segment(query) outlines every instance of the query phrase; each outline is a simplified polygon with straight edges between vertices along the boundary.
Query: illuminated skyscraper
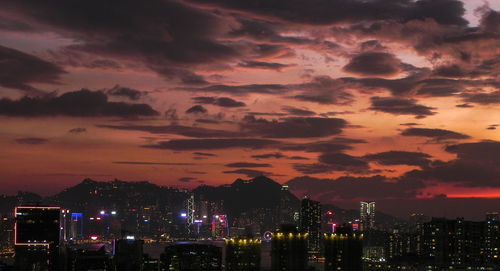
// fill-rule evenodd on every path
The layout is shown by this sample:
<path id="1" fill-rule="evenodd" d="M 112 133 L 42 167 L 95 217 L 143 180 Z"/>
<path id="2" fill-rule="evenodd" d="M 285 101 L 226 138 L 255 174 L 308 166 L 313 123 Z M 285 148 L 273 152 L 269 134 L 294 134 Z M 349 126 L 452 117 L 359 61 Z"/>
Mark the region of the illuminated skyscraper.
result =
<path id="1" fill-rule="evenodd" d="M 15 260 L 16 270 L 22 271 L 23 270 L 44 270 L 59 270 L 59 254 L 60 232 L 60 207 L 21 206 L 15 208 L 15 215 L 16 219 L 15 226 L 15 250 L 16 256 Z"/>
<path id="2" fill-rule="evenodd" d="M 360 202 L 360 231 L 363 231 L 376 228 L 375 227 L 375 202 Z"/>
<path id="3" fill-rule="evenodd" d="M 300 232 L 308 234 L 308 252 L 310 256 L 314 257 L 320 255 L 321 237 L 321 206 L 319 202 L 310 199 L 306 197 L 302 201 L 301 205 L 300 222 Z"/>
<path id="4" fill-rule="evenodd" d="M 221 215 L 214 215 L 212 218 L 212 237 L 218 239 L 226 237 L 229 233 L 229 227 L 227 217 L 227 215 L 223 214 L 219 214 Z"/>

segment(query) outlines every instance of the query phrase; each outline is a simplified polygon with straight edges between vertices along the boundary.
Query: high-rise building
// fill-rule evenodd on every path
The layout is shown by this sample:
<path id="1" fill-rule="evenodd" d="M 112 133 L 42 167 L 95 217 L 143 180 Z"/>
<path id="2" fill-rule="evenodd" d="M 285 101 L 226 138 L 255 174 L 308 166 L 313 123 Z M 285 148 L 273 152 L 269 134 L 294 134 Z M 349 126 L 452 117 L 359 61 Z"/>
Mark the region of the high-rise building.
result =
<path id="1" fill-rule="evenodd" d="M 325 235 L 325 266 L 324 271 L 339 271 L 343 270 L 348 271 L 362 271 L 362 265 L 363 241 L 363 235 L 354 233 L 350 230 L 339 228 L 336 233 Z"/>
<path id="2" fill-rule="evenodd" d="M 307 241 L 308 233 L 298 233 L 294 226 L 290 225 L 291 226 L 283 226 L 280 232 L 273 234 L 271 242 L 271 259 L 272 271 L 306 271 L 308 259 Z"/>
<path id="3" fill-rule="evenodd" d="M 486 226 L 485 243 L 486 253 L 489 262 L 496 263 L 500 263 L 500 217 L 499 213 L 496 212 L 486 213 Z"/>
<path id="4" fill-rule="evenodd" d="M 318 257 L 320 253 L 321 243 L 321 206 L 319 202 L 310 199 L 306 197 L 301 201 L 300 224 L 300 232 L 304 234 L 307 233 L 308 235 L 307 241 L 308 247 L 308 253 L 310 257 Z"/>
<path id="5" fill-rule="evenodd" d="M 15 260 L 16 270 L 45 270 L 59 270 L 59 262 L 60 224 L 60 207 L 36 206 L 20 206 L 15 208 L 15 250 L 16 256 Z"/>
<path id="6" fill-rule="evenodd" d="M 465 221 L 461 218 L 452 220 L 433 218 L 431 221 L 423 224 L 422 237 L 422 256 L 426 259 L 432 262 L 437 266 L 453 266 L 457 267 L 468 266 L 477 266 L 484 261 L 485 256 L 484 249 L 485 229 L 484 222 Z"/>
<path id="7" fill-rule="evenodd" d="M 161 256 L 162 270 L 179 271 L 190 271 L 194 270 L 205 271 L 218 271 L 222 270 L 222 248 L 209 244 L 181 243 L 183 244 L 178 244 L 167 246 Z"/>
<path id="8" fill-rule="evenodd" d="M 247 239 L 244 238 L 240 239 L 230 239 L 226 240 L 226 271 L 260 271 L 261 251 L 261 241 L 257 239 Z"/>
<path id="9" fill-rule="evenodd" d="M 360 202 L 360 226 L 358 230 L 363 231 L 376 228 L 375 227 L 375 202 Z"/>
<path id="10" fill-rule="evenodd" d="M 218 214 L 220 215 L 214 215 L 212 218 L 212 237 L 219 239 L 228 236 L 229 232 L 229 225 L 227 219 L 227 215 L 223 214 Z"/>

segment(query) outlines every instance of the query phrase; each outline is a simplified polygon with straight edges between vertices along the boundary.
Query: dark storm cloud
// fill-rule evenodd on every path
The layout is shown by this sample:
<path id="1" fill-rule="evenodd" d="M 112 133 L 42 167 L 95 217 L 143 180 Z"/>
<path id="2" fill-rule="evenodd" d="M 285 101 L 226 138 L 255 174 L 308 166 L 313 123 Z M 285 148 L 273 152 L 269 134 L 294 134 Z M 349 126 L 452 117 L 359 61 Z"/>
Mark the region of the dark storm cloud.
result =
<path id="1" fill-rule="evenodd" d="M 185 113 L 190 114 L 204 114 L 208 112 L 209 111 L 202 106 L 200 105 L 195 105 L 188 109 L 187 109 Z"/>
<path id="2" fill-rule="evenodd" d="M 371 100 L 372 105 L 371 105 L 370 109 L 375 111 L 379 111 L 396 115 L 414 115 L 419 118 L 422 118 L 430 115 L 434 115 L 436 112 L 430 111 L 436 108 L 428 107 L 423 105 L 419 105 L 415 99 L 407 99 L 388 97 L 372 97 Z"/>
<path id="3" fill-rule="evenodd" d="M 242 107 L 246 106 L 246 104 L 242 102 L 234 100 L 234 99 L 227 97 L 195 97 L 191 99 L 196 103 L 203 104 L 209 104 L 218 106 L 223 107 Z"/>
<path id="4" fill-rule="evenodd" d="M 18 144 L 22 144 L 35 145 L 43 144 L 49 141 L 50 140 L 43 138 L 31 137 L 27 137 L 25 138 L 19 138 L 15 140 Z"/>
<path id="5" fill-rule="evenodd" d="M 0 86 L 22 90 L 28 94 L 41 94 L 44 92 L 30 85 L 34 83 L 41 83 L 58 84 L 61 75 L 65 73 L 64 70 L 56 65 L 20 51 L 5 47 L 0 45 Z"/>
<path id="6" fill-rule="evenodd" d="M 129 98 L 131 100 L 139 100 L 145 93 L 135 89 L 124 87 L 117 85 L 114 86 L 114 87 L 105 91 L 106 94 L 113 96 L 120 96 Z"/>
<path id="7" fill-rule="evenodd" d="M 179 163 L 161 162 L 154 162 L 136 161 L 114 161 L 111 163 L 115 164 L 134 165 L 150 165 L 169 166 L 187 166 L 194 165 L 196 164 L 190 163 Z"/>
<path id="8" fill-rule="evenodd" d="M 432 157 L 427 154 L 419 152 L 395 151 L 388 151 L 384 152 L 372 154 L 368 154 L 363 157 L 364 159 L 378 163 L 382 165 L 411 165 L 413 166 L 426 167 L 431 161 L 428 159 Z"/>
<path id="9" fill-rule="evenodd" d="M 19 15 L 26 20 L 42 25 L 43 29 L 51 29 L 64 35 L 77 38 L 80 42 L 67 48 L 71 50 L 104 56 L 119 59 L 139 61 L 152 70 L 169 79 L 178 78 L 182 82 L 188 84 L 201 84 L 206 83 L 202 76 L 198 75 L 191 71 L 190 67 L 200 64 L 207 64 L 220 63 L 238 56 L 239 52 L 229 44 L 217 42 L 215 37 L 219 35 L 224 23 L 220 16 L 208 11 L 194 8 L 177 1 L 162 1 L 158 0 L 150 1 L 147 6 L 135 1 L 123 1 L 118 5 L 112 3 L 104 4 L 100 1 L 95 0 L 73 3 L 60 0 L 43 4 L 36 1 L 28 1 L 5 4 L 1 7 L 7 12 Z"/>
<path id="10" fill-rule="evenodd" d="M 467 135 L 448 130 L 441 129 L 419 128 L 411 128 L 404 130 L 401 134 L 401 135 L 406 136 L 414 136 L 431 138 L 439 141 L 441 140 L 466 139 L 471 138 Z"/>
<path id="11" fill-rule="evenodd" d="M 350 199 L 362 199 L 399 198 L 414 198 L 417 190 L 424 187 L 424 184 L 420 181 L 392 180 L 379 175 L 368 177 L 342 177 L 335 179 L 322 179 L 306 176 L 294 178 L 286 183 L 291 190 L 304 191 L 311 196 L 315 195 L 318 196 L 326 194 L 330 198 L 326 201 L 329 201 L 333 198 Z"/>
<path id="12" fill-rule="evenodd" d="M 353 57 L 347 65 L 343 69 L 348 72 L 357 74 L 365 76 L 388 76 L 396 74 L 400 71 L 401 61 L 392 54 L 380 52 L 365 52 L 367 53 L 362 53 Z"/>
<path id="13" fill-rule="evenodd" d="M 260 176 L 271 176 L 275 175 L 269 172 L 255 170 L 249 169 L 236 169 L 238 170 L 229 171 L 225 171 L 222 173 L 229 174 L 238 174 L 245 175 L 250 178 L 252 178 Z"/>
<path id="14" fill-rule="evenodd" d="M 269 70 L 280 71 L 286 68 L 292 67 L 296 66 L 293 64 L 285 64 L 272 62 L 252 61 L 243 61 L 238 64 L 239 67 L 254 69 L 260 69 Z"/>
<path id="15" fill-rule="evenodd" d="M 271 165 L 270 164 L 262 163 L 258 163 L 240 162 L 236 162 L 234 163 L 230 163 L 225 165 L 225 167 L 236 168 L 254 168 L 267 167 L 271 167 Z"/>
<path id="16" fill-rule="evenodd" d="M 335 135 L 341 133 L 343 128 L 348 124 L 345 120 L 336 118 L 323 118 L 307 117 L 303 118 L 295 117 L 286 118 L 281 121 L 269 121 L 265 119 L 258 119 L 251 115 L 247 115 L 240 124 L 243 132 L 249 132 L 253 134 L 258 134 L 264 137 L 275 138 L 304 138 L 323 137 L 331 135 Z"/>
<path id="17" fill-rule="evenodd" d="M 141 147 L 148 148 L 160 149 L 179 150 L 179 151 L 186 150 L 209 150 L 226 149 L 239 148 L 258 149 L 271 148 L 276 145 L 280 143 L 279 141 L 263 139 L 250 139 L 230 138 L 228 139 L 177 139 L 166 141 L 161 141 L 157 143 L 149 145 L 145 145 Z"/>
<path id="18" fill-rule="evenodd" d="M 49 116 L 60 115 L 78 117 L 89 117 L 110 116 L 127 117 L 150 116 L 155 116 L 159 113 L 146 104 L 133 104 L 121 102 L 109 102 L 106 94 L 100 91 L 93 91 L 82 89 L 82 90 L 65 93 L 57 97 L 34 98 L 24 97 L 19 100 L 12 100 L 4 98 L 0 100 L 0 115 L 33 117 L 42 116 Z"/>
<path id="19" fill-rule="evenodd" d="M 317 114 L 313 111 L 305 109 L 298 108 L 290 106 L 281 107 L 283 108 L 281 109 L 291 115 L 300 116 L 313 116 Z"/>
<path id="20" fill-rule="evenodd" d="M 76 127 L 78 128 L 73 128 L 68 131 L 69 133 L 78 134 L 87 132 L 86 128 Z"/>
<path id="21" fill-rule="evenodd" d="M 433 19 L 442 24 L 448 24 L 465 25 L 468 23 L 462 17 L 464 13 L 463 3 L 457 0 L 422 0 L 418 1 L 392 0 L 361 1 L 357 0 L 350 1 L 334 0 L 323 0 L 315 1 L 314 4 L 304 0 L 292 1 L 267 1 L 243 0 L 239 1 L 225 0 L 218 1 L 210 0 L 190 0 L 193 2 L 253 13 L 270 17 L 274 17 L 298 23 L 317 24 L 352 23 L 357 22 L 383 20 L 389 18 L 393 20 L 402 22 L 416 19 L 423 20 L 427 18 Z"/>

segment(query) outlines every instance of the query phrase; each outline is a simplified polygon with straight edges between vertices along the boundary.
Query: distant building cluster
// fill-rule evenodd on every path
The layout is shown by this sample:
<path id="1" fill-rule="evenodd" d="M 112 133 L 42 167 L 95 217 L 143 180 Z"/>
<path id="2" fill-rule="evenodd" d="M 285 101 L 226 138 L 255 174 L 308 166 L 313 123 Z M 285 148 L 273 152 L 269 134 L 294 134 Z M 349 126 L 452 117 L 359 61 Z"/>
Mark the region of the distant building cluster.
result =
<path id="1" fill-rule="evenodd" d="M 83 195 L 95 201 L 76 201 L 58 199 L 53 205 L 33 204 L 17 205 L 11 213 L 0 216 L 0 270 L 39 271 L 133 271 L 175 271 L 203 270 L 208 271 L 378 271 L 386 270 L 433 271 L 456 270 L 500 270 L 500 214 L 488 212 L 485 221 L 467 221 L 463 219 L 430 218 L 422 214 L 412 214 L 407 221 L 394 218 L 389 220 L 376 212 L 376 202 L 360 202 L 360 212 L 345 210 L 316 201 L 308 197 L 298 200 L 283 186 L 267 183 L 275 192 L 258 194 L 262 198 L 270 198 L 272 205 L 258 199 L 237 201 L 250 191 L 260 191 L 261 186 L 251 181 L 238 181 L 232 186 L 223 187 L 220 191 L 197 193 L 172 189 L 156 191 L 171 196 L 160 198 L 142 183 L 124 193 L 121 182 L 108 183 L 103 188 L 89 182 L 73 196 Z"/>

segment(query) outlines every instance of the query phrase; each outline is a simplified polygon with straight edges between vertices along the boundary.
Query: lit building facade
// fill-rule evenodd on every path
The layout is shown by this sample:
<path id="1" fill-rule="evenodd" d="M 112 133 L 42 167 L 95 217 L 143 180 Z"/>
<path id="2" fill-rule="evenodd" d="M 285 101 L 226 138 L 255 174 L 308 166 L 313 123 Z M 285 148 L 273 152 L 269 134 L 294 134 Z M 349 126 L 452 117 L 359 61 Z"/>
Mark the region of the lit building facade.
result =
<path id="1" fill-rule="evenodd" d="M 375 229 L 375 213 L 376 209 L 375 206 L 375 202 L 360 202 L 360 220 L 359 231 L 363 231 L 371 229 Z"/>
<path id="2" fill-rule="evenodd" d="M 321 212 L 321 206 L 319 202 L 312 200 L 308 198 L 304 198 L 301 203 L 300 222 L 300 232 L 304 234 L 308 234 L 307 242 L 308 244 L 308 253 L 310 257 L 318 257 L 320 253 L 321 245 L 321 223 L 322 219 Z"/>

